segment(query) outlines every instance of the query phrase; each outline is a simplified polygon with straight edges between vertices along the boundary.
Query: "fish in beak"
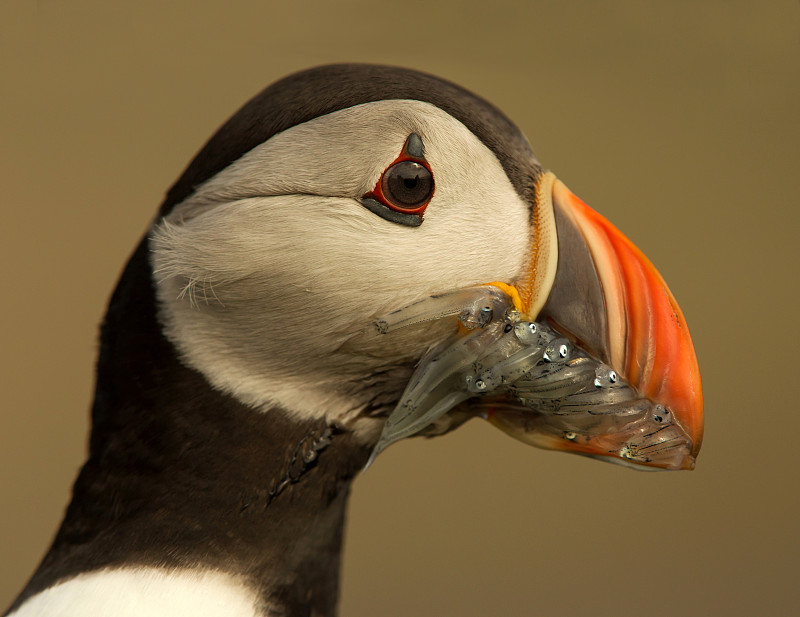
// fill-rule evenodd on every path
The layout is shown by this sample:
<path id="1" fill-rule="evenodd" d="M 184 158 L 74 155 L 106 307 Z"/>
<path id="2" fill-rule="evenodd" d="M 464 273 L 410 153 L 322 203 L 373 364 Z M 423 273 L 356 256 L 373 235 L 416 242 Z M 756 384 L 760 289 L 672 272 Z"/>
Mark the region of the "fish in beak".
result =
<path id="1" fill-rule="evenodd" d="M 581 201 L 550 172 L 538 181 L 529 265 L 521 279 L 454 291 L 428 298 L 378 320 L 377 331 L 384 333 L 429 320 L 455 317 L 462 324 L 456 337 L 432 349 L 421 362 L 385 427 L 373 457 L 395 441 L 418 433 L 455 408 L 471 410 L 519 440 L 541 447 L 571 452 L 641 468 L 660 469 L 693 469 L 702 440 L 703 426 L 702 392 L 696 355 L 683 314 L 660 274 L 642 252 L 608 221 Z"/>

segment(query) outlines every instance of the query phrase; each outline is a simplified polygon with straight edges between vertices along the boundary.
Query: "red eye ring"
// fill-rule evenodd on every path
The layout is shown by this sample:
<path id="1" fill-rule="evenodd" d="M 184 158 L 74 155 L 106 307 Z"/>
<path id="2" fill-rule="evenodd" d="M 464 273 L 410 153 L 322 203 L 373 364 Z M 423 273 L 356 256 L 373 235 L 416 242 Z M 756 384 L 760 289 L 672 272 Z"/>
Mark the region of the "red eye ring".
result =
<path id="1" fill-rule="evenodd" d="M 433 195 L 435 188 L 434 178 L 429 165 L 423 157 L 411 155 L 408 151 L 410 138 L 406 142 L 400 155 L 384 170 L 372 191 L 366 194 L 364 198 L 373 199 L 393 211 L 406 215 L 415 215 L 421 217 L 428 205 Z M 419 136 L 413 135 L 420 144 Z"/>

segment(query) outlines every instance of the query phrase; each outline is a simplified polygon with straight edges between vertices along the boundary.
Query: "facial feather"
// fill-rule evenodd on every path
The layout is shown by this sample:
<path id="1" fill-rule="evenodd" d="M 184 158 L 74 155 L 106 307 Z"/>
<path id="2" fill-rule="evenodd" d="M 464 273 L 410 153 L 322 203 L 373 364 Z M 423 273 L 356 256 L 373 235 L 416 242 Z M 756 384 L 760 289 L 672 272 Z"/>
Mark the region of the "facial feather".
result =
<path id="1" fill-rule="evenodd" d="M 298 416 L 351 420 L 380 399 L 390 406 L 400 393 L 415 359 L 456 327 L 449 322 L 376 340 L 369 326 L 376 317 L 422 297 L 458 287 L 515 278 L 526 263 L 530 229 L 530 208 L 516 193 L 494 154 L 462 124 L 433 105 L 417 101 L 388 100 L 360 105 L 323 116 L 275 135 L 196 189 L 195 193 L 154 226 L 151 235 L 152 259 L 165 331 L 187 363 L 202 372 L 213 385 L 256 407 L 278 404 Z M 422 225 L 414 228 L 387 221 L 366 209 L 359 201 L 396 157 L 412 131 L 421 136 L 436 186 Z"/>

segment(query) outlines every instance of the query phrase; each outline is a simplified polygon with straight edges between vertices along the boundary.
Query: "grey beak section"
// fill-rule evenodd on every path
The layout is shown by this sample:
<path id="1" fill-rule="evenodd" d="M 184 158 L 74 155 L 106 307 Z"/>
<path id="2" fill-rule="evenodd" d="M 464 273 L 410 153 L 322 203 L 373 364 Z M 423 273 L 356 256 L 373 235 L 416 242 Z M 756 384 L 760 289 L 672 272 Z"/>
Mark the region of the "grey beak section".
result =
<path id="1" fill-rule="evenodd" d="M 568 335 L 579 346 L 605 363 L 610 363 L 606 306 L 601 282 L 588 246 L 580 230 L 560 204 L 554 201 L 553 205 L 558 241 L 558 261 L 554 282 L 544 306 L 536 319 L 541 322 L 546 322 L 564 334 Z"/>

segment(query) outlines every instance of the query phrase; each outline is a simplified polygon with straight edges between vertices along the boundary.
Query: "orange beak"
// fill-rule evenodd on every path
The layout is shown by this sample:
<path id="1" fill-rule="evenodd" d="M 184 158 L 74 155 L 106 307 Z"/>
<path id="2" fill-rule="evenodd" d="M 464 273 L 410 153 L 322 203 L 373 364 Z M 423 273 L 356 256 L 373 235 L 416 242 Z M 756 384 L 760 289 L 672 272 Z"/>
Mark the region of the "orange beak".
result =
<path id="1" fill-rule="evenodd" d="M 590 208 L 550 173 L 540 180 L 533 258 L 528 279 L 516 282 L 529 318 L 548 323 L 594 357 L 607 363 L 640 394 L 673 415 L 671 431 L 657 430 L 645 423 L 620 422 L 576 439 L 574 431 L 560 430 L 557 418 L 536 415 L 534 411 L 502 406 L 489 411 L 489 420 L 513 436 L 535 445 L 651 467 L 693 469 L 703 435 L 703 404 L 698 364 L 684 316 L 660 274 L 642 252 L 606 219 Z M 648 456 L 648 452 L 665 451 L 673 448 L 669 457 Z"/>

